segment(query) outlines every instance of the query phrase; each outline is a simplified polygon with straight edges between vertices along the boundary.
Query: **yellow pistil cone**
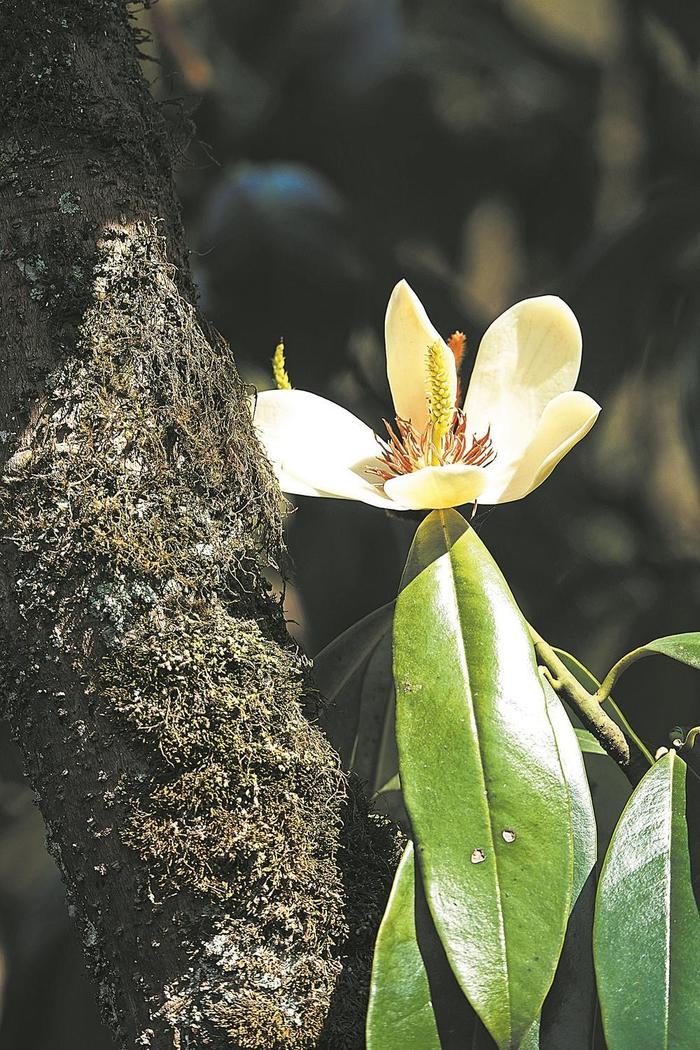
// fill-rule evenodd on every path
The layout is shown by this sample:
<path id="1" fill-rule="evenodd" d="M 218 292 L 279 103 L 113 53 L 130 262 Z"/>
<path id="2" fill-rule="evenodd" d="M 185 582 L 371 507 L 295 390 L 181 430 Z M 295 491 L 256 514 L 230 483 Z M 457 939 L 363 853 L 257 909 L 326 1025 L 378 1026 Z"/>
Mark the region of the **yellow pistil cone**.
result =
<path id="1" fill-rule="evenodd" d="M 426 362 L 429 384 L 428 405 L 430 422 L 432 426 L 433 460 L 431 465 L 439 465 L 441 456 L 443 441 L 447 434 L 453 418 L 454 407 L 451 399 L 448 378 L 445 369 L 441 347 L 439 343 L 435 343 L 428 347 Z"/>
<path id="2" fill-rule="evenodd" d="M 284 342 L 281 338 L 279 343 L 276 347 L 272 360 L 272 376 L 278 390 L 292 390 L 291 383 L 286 368 L 284 348 Z"/>

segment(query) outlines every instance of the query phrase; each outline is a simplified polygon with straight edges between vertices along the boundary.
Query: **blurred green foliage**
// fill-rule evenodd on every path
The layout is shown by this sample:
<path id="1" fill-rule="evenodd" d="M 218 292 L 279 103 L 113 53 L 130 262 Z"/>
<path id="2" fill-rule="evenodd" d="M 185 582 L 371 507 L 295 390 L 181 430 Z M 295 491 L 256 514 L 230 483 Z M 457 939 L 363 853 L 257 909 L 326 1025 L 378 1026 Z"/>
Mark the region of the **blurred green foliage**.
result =
<path id="1" fill-rule="evenodd" d="M 441 331 L 465 330 L 472 353 L 488 322 L 510 303 L 534 293 L 555 292 L 566 298 L 580 318 L 585 344 L 581 386 L 605 407 L 598 426 L 543 487 L 523 502 L 479 513 L 475 526 L 505 573 L 525 614 L 550 641 L 574 652 L 598 673 L 645 638 L 700 628 L 700 9 L 679 0 L 262 0 L 162 0 L 139 18 L 153 34 L 145 67 L 159 101 L 181 99 L 196 128 L 177 175 L 203 309 L 232 345 L 249 380 L 265 386 L 274 345 L 283 333 L 292 382 L 339 400 L 375 426 L 390 406 L 383 366 L 382 321 L 388 295 L 397 278 L 407 276 Z M 9 741 L 2 742 L 0 774 L 0 973 L 3 977 L 2 1050 L 108 1047 L 109 1039 L 98 1026 L 54 871 Z M 292 627 L 312 652 L 359 617 L 393 597 L 415 521 L 354 504 L 302 499 L 288 529 L 295 576 L 287 598 Z M 652 747 L 667 743 L 671 727 L 698 722 L 698 683 L 692 671 L 651 660 L 628 677 L 616 698 Z M 180 107 L 164 105 L 176 123 Z"/>

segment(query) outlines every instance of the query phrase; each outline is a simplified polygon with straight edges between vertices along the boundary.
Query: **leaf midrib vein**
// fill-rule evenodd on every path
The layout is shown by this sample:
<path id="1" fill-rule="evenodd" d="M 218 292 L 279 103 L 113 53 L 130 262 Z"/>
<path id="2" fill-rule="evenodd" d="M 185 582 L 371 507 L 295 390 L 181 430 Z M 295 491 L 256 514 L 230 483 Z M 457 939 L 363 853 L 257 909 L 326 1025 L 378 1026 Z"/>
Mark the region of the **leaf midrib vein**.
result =
<path id="1" fill-rule="evenodd" d="M 486 799 L 487 820 L 491 838 L 490 844 L 494 861 L 498 907 L 500 943 L 505 967 L 504 978 L 508 1003 L 509 1039 L 512 1043 L 513 1021 L 510 983 L 508 978 L 509 970 L 508 948 L 505 933 L 504 911 L 501 890 L 498 860 L 495 845 L 494 827 L 489 800 L 489 791 L 486 778 L 484 759 L 480 736 L 478 729 L 474 705 L 472 701 L 466 707 L 473 727 L 477 746 L 480 773 Z M 469 698 L 473 700 L 469 672 L 464 653 L 463 641 L 465 625 L 462 619 L 462 614 L 456 584 L 450 543 L 443 516 L 441 514 L 441 526 L 445 543 L 445 548 L 450 564 L 450 578 L 462 643 L 459 647 L 460 662 Z"/>

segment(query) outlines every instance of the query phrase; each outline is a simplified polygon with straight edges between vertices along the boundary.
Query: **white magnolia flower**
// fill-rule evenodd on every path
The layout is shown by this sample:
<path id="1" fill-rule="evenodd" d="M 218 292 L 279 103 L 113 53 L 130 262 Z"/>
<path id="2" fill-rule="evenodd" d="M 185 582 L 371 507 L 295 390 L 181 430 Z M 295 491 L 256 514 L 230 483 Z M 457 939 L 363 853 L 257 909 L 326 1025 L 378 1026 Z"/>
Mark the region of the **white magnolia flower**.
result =
<path id="1" fill-rule="evenodd" d="M 387 372 L 396 414 L 396 425 L 387 425 L 388 437 L 381 438 L 347 410 L 313 393 L 290 388 L 264 391 L 255 400 L 254 423 L 283 490 L 288 493 L 359 500 L 369 504 L 401 510 L 444 508 L 475 502 L 493 504 L 521 499 L 542 483 L 569 450 L 592 428 L 601 407 L 585 393 L 573 390 L 580 368 L 582 342 L 580 328 L 570 308 L 556 296 L 532 297 L 513 306 L 492 323 L 481 341 L 463 406 L 459 402 L 457 366 L 465 338 L 458 332 L 446 343 L 431 324 L 420 301 L 405 280 L 394 288 L 388 305 L 385 324 Z M 283 363 L 277 360 L 278 385 L 288 385 Z"/>

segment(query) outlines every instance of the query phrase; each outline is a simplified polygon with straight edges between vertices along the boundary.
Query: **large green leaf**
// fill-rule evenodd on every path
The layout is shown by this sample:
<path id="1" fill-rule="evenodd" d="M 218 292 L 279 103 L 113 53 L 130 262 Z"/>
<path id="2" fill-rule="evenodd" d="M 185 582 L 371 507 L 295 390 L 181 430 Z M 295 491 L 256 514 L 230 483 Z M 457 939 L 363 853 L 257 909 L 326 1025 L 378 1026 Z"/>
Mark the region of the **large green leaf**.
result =
<path id="1" fill-rule="evenodd" d="M 394 734 L 394 699 L 391 669 L 391 628 L 394 604 L 390 603 L 370 614 L 344 632 L 317 655 L 314 662 L 316 681 L 329 703 L 322 716 L 322 724 L 344 767 L 353 771 L 368 784 L 370 791 L 375 792 L 397 773 L 398 765 Z"/>
<path id="2" fill-rule="evenodd" d="M 595 895 L 595 868 L 597 853 L 597 832 L 592 800 L 579 743 L 566 711 L 545 678 L 544 687 L 550 719 L 553 727 L 570 797 L 574 838 L 574 857 L 572 907 L 563 948 L 554 981 L 545 1001 L 541 1016 L 529 1030 L 519 1050 L 590 1050 L 593 1045 L 596 1011 L 596 996 L 591 939 L 592 935 Z"/>
<path id="3" fill-rule="evenodd" d="M 501 1048 L 516 1047 L 538 1014 L 552 982 L 562 946 L 571 901 L 573 852 L 570 802 L 528 629 L 497 566 L 473 530 L 455 511 L 433 512 L 419 527 L 408 559 L 394 617 L 394 668 L 401 783 L 416 842 L 425 892 L 436 927 L 454 973 L 473 1006 Z"/>
<path id="4" fill-rule="evenodd" d="M 594 936 L 595 965 L 605 1033 L 609 1050 L 695 1050 L 700 1044 L 700 997 L 697 992 L 700 969 L 700 915 L 698 909 L 699 816 L 700 782 L 673 750 L 654 765 L 637 786 L 620 819 L 603 866 L 597 897 Z"/>
<path id="5" fill-rule="evenodd" d="M 397 872 L 375 946 L 366 1030 L 368 1050 L 496 1050 L 496 1045 L 481 1024 L 454 977 L 433 923 L 415 866 L 413 844 L 409 843 Z"/>
<path id="6" fill-rule="evenodd" d="M 641 648 L 642 653 L 658 653 L 700 670 L 700 632 L 689 632 L 655 639 Z"/>
<path id="7" fill-rule="evenodd" d="M 415 920 L 415 869 L 412 843 L 408 844 L 398 868 L 387 907 L 377 937 L 374 954 L 366 1029 L 366 1050 L 440 1050 L 441 1045 L 435 1018 L 428 979 L 417 940 Z"/>

